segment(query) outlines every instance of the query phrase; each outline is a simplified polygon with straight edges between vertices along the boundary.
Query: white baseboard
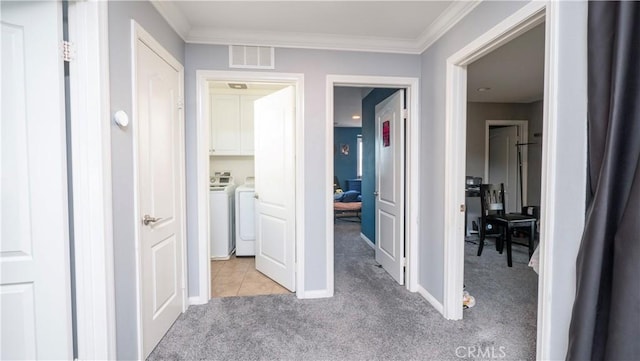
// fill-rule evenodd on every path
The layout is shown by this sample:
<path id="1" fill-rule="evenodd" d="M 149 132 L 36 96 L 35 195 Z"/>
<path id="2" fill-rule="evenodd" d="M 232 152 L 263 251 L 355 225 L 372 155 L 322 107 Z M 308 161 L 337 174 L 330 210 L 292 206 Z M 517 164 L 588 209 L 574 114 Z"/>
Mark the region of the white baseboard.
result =
<path id="1" fill-rule="evenodd" d="M 375 249 L 375 244 L 367 237 L 362 233 L 360 233 L 360 237 L 365 241 L 367 245 L 374 249 Z"/>
<path id="2" fill-rule="evenodd" d="M 195 296 L 193 297 L 189 297 L 188 300 L 188 305 L 200 305 L 208 303 L 208 299 L 205 298 L 207 297 Z"/>
<path id="3" fill-rule="evenodd" d="M 418 284 L 417 289 L 417 293 L 418 293 L 426 299 L 437 311 L 443 315 L 444 315 L 443 305 L 432 295 L 424 288 Z"/>
<path id="4" fill-rule="evenodd" d="M 305 299 L 326 298 L 328 298 L 333 297 L 333 293 L 325 289 L 321 290 L 306 291 L 303 295 L 298 295 L 298 298 Z"/>

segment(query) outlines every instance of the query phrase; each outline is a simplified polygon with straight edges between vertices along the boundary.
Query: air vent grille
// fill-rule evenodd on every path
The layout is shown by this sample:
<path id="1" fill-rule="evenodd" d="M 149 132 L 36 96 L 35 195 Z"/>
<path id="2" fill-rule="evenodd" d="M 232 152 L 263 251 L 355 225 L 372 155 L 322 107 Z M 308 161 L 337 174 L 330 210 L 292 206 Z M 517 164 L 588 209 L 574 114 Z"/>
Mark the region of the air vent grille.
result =
<path id="1" fill-rule="evenodd" d="M 236 45 L 229 45 L 229 68 L 271 69 L 275 69 L 274 48 L 272 47 L 250 46 Z"/>

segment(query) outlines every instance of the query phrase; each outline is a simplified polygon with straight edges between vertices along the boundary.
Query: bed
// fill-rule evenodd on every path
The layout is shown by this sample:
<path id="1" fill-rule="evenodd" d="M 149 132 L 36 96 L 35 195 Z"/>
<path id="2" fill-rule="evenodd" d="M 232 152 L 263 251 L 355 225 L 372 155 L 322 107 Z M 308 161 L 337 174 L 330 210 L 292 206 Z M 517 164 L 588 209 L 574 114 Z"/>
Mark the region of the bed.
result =
<path id="1" fill-rule="evenodd" d="M 359 221 L 361 218 L 361 212 L 362 204 L 361 199 L 360 192 L 356 191 L 348 191 L 343 193 L 337 193 L 334 197 L 334 220 L 340 217 L 357 217 Z"/>

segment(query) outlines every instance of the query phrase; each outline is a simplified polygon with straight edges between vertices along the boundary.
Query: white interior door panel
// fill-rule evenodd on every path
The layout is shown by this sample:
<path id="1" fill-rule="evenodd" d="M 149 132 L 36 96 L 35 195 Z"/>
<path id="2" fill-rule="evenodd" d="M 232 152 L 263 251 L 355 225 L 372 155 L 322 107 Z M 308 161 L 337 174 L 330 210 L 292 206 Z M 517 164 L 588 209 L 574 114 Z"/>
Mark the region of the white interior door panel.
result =
<path id="1" fill-rule="evenodd" d="M 294 87 L 290 86 L 255 101 L 254 105 L 255 147 L 256 247 L 256 269 L 291 291 L 295 291 L 295 131 L 295 94 Z"/>
<path id="2" fill-rule="evenodd" d="M 62 11 L 60 2 L 4 2 L 0 2 L 1 25 L 1 76 L 2 82 L 1 101 L 2 117 L 0 132 L 1 171 L 0 262 L 0 286 L 1 332 L 0 359 L 7 360 L 60 359 L 73 359 L 72 334 L 66 148 L 63 72 L 63 64 L 59 49 L 62 39 Z"/>
<path id="3" fill-rule="evenodd" d="M 405 151 L 405 121 L 403 117 L 404 103 L 404 90 L 399 90 L 376 106 L 375 114 L 376 122 L 376 196 L 375 207 L 376 237 L 375 257 L 377 262 L 400 284 L 404 284 L 404 210 L 404 184 L 405 167 L 404 163 Z"/>

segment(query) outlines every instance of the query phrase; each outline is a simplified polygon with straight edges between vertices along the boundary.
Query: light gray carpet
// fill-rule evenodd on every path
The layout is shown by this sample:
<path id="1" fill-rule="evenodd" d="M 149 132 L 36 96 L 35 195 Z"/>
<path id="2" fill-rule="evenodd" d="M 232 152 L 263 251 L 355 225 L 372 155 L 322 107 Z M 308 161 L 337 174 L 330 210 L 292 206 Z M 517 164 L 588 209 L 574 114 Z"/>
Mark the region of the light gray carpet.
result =
<path id="1" fill-rule="evenodd" d="M 359 238 L 360 224 L 340 221 L 336 222 L 335 253 L 335 296 L 329 299 L 301 300 L 292 295 L 281 295 L 214 299 L 205 305 L 190 307 L 176 322 L 150 356 L 150 360 L 440 360 L 499 358 L 506 360 L 535 360 L 536 289 L 537 277 L 527 265 L 523 246 L 514 250 L 514 268 L 507 268 L 505 255 L 498 255 L 493 246 L 489 244 L 480 258 L 475 256 L 477 245 L 466 243 L 465 280 L 467 290 L 476 298 L 477 306 L 464 311 L 464 321 L 447 321 L 419 295 L 411 293 L 393 281 L 374 261 L 373 250 Z"/>

